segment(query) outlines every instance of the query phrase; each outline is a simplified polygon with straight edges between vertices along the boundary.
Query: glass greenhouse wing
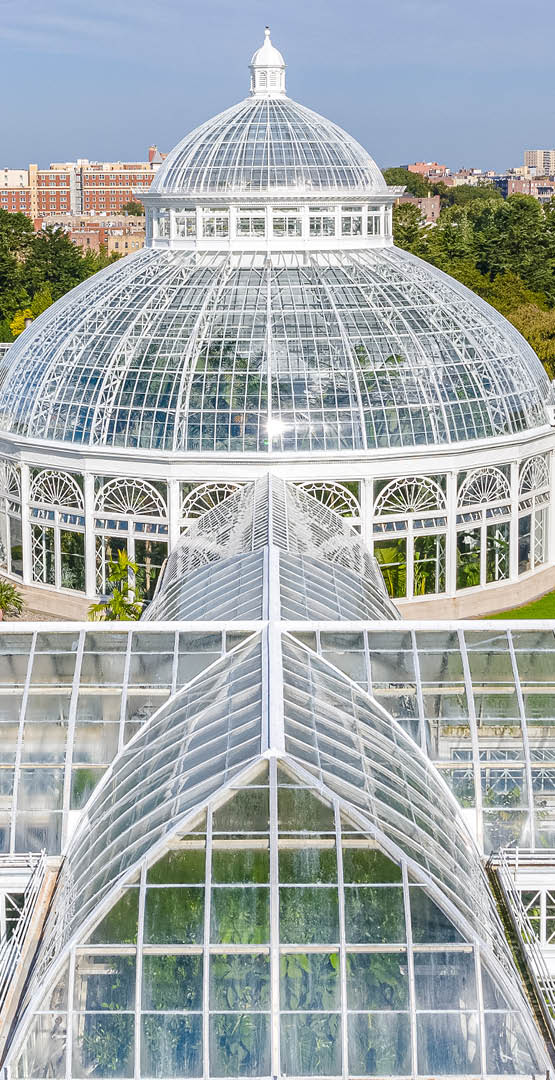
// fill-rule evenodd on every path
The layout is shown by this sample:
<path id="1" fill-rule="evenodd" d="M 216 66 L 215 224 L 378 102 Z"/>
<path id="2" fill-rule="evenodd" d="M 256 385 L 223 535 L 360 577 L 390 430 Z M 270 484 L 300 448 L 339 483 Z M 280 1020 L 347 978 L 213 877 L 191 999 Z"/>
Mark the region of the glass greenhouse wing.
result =
<path id="1" fill-rule="evenodd" d="M 469 1074 L 539 1072 L 548 1062 L 522 992 L 477 853 L 465 831 L 454 800 L 422 753 L 372 699 L 299 644 L 284 638 L 282 676 L 271 633 L 219 661 L 151 719 L 118 758 L 88 807 L 87 815 L 70 844 L 9 1058 L 18 1076 L 86 1077 L 93 1066 L 96 1076 L 221 1076 L 299 1074 L 322 1076 L 374 1075 L 376 1054 L 389 1075 L 429 1072 Z M 259 694 L 263 668 L 269 672 L 267 717 Z M 309 702 L 315 718 L 308 726 L 302 716 Z M 348 780 L 349 747 L 358 748 Z"/>

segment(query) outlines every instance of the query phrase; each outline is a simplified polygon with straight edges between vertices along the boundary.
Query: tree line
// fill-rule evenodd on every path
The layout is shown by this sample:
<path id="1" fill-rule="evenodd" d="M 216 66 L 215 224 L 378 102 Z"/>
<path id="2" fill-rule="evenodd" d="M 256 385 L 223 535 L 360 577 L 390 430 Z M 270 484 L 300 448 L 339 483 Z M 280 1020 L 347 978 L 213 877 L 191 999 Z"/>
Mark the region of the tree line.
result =
<path id="1" fill-rule="evenodd" d="M 23 213 L 12 214 L 0 208 L 0 341 L 11 342 L 24 329 L 27 319 L 34 319 L 52 303 L 92 274 L 114 261 L 118 256 L 109 256 L 104 252 L 83 252 L 61 228 L 50 226 L 36 233 L 32 223 Z"/>
<path id="2" fill-rule="evenodd" d="M 487 186 L 475 188 L 464 185 L 451 190 L 462 193 L 456 202 L 442 201 L 440 217 L 434 226 L 426 226 L 417 205 L 404 203 L 394 209 L 394 239 L 396 244 L 431 263 L 466 285 L 508 318 L 529 342 L 542 361 L 550 377 L 555 379 L 555 200 L 543 205 L 531 196 L 517 193 L 504 200 L 497 191 Z M 402 183 L 397 174 L 414 175 L 396 168 L 385 172 L 387 182 Z"/>

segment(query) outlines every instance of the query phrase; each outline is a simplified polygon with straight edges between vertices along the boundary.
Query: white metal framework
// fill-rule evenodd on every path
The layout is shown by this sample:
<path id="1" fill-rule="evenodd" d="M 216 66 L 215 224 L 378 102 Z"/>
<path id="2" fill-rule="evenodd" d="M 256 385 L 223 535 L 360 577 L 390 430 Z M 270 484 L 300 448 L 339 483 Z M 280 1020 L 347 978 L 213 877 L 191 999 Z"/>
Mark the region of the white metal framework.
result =
<path id="1" fill-rule="evenodd" d="M 0 631 L 9 686 L 23 685 L 23 716 L 16 742 L 14 836 L 29 848 L 33 819 L 65 818 L 65 860 L 6 1060 L 8 1077 L 74 1080 L 115 1075 L 135 1078 L 304 1075 L 313 1077 L 388 1076 L 523 1076 L 548 1070 L 548 1059 L 529 1010 L 468 824 L 471 803 L 487 822 L 486 845 L 523 819 L 518 785 L 538 742 L 523 712 L 499 738 L 497 714 L 511 715 L 510 696 L 524 702 L 521 662 L 534 665 L 555 640 L 553 633 L 508 635 L 497 627 L 421 630 L 398 621 L 381 586 L 381 609 L 366 617 L 318 616 L 320 575 L 339 571 L 361 590 L 372 578 L 372 562 L 353 526 L 303 490 L 268 478 L 246 486 L 190 524 L 169 562 L 149 614 L 168 619 L 189 614 L 184 587 L 217 610 L 220 584 L 201 575 L 259 557 L 259 614 L 246 624 L 239 610 L 218 625 L 197 611 L 194 622 L 143 621 L 141 625 Z M 50 681 L 57 698 L 67 697 L 68 756 L 63 763 L 62 741 L 29 712 L 35 690 L 43 711 Z M 292 596 L 304 599 L 307 612 L 288 622 Z M 549 659 L 533 673 L 536 699 Z M 60 801 L 54 811 L 52 781 L 57 767 Z M 296 561 L 298 581 L 290 587 L 290 560 Z M 37 748 L 45 747 L 48 761 L 38 765 Z M 104 746 L 103 765 L 92 757 Z M 549 759 L 549 736 L 540 742 Z M 26 782 L 28 752 L 34 764 Z"/>
<path id="2" fill-rule="evenodd" d="M 271 469 L 279 477 L 301 485 L 354 521 L 380 561 L 392 596 L 412 600 L 499 585 L 529 575 L 555 562 L 555 534 L 549 510 L 554 442 L 552 395 L 548 378 L 533 350 L 502 316 L 449 276 L 392 245 L 391 212 L 397 189 L 388 188 L 374 161 L 350 135 L 285 95 L 284 60 L 267 37 L 251 61 L 251 96 L 190 133 L 165 160 L 145 198 L 147 247 L 81 284 L 40 316 L 7 352 L 0 367 L 0 570 L 31 584 L 94 596 L 106 591 L 109 563 L 123 548 L 140 567 L 139 584 L 150 599 L 161 567 L 185 529 L 208 504 Z M 40 505 L 34 494 L 37 473 L 49 474 L 50 501 L 43 483 Z M 81 491 L 81 506 L 64 500 L 72 489 Z"/>

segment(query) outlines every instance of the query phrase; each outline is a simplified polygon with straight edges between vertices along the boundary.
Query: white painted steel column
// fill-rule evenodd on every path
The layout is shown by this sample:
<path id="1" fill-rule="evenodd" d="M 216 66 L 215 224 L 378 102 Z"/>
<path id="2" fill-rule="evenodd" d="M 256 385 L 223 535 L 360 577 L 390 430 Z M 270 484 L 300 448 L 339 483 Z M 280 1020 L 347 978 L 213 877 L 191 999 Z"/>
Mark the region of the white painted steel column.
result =
<path id="1" fill-rule="evenodd" d="M 457 552 L 457 532 L 456 527 L 457 505 L 457 474 L 453 472 L 448 472 L 446 480 L 447 526 L 446 547 L 446 592 L 448 596 L 454 596 L 456 592 Z"/>
<path id="2" fill-rule="evenodd" d="M 180 536 L 181 514 L 180 483 L 178 480 L 172 479 L 168 481 L 168 530 L 169 554 L 176 545 Z"/>
<path id="3" fill-rule="evenodd" d="M 549 462 L 550 472 L 550 494 L 548 514 L 548 531 L 547 558 L 549 563 L 555 563 L 555 451 L 551 453 Z"/>
<path id="4" fill-rule="evenodd" d="M 21 464 L 21 518 L 22 540 L 23 582 L 26 584 L 31 584 L 33 579 L 32 574 L 32 542 L 29 501 L 30 499 L 30 471 L 29 466 L 23 462 Z"/>
<path id="5" fill-rule="evenodd" d="M 511 494 L 510 540 L 509 575 L 510 580 L 514 580 L 518 578 L 518 515 L 519 469 L 518 462 L 514 461 L 511 464 L 510 488 Z M 533 531 L 531 526 L 531 545 L 533 542 Z M 531 551 L 531 560 L 533 566 L 533 551 Z"/>
<path id="6" fill-rule="evenodd" d="M 87 597 L 93 599 L 97 595 L 96 580 L 96 548 L 94 524 L 94 475 L 85 472 L 84 479 L 85 536 L 85 587 Z"/>

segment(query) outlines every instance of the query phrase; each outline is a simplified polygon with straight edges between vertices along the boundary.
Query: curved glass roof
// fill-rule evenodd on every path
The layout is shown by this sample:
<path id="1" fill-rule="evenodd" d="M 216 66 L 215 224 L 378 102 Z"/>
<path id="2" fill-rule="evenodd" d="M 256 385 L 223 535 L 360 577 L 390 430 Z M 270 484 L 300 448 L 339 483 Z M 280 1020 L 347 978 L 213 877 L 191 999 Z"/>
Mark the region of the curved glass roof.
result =
<path id="1" fill-rule="evenodd" d="M 27 990 L 28 1010 L 22 1012 L 9 1057 L 17 1076 L 85 1077 L 93 1064 L 98 1076 L 276 1076 L 527 1074 L 544 1071 L 548 1060 L 523 993 L 478 853 L 470 841 L 458 808 L 421 750 L 370 697 L 296 641 L 283 638 L 280 673 L 263 634 L 212 666 L 161 709 L 119 754 L 70 843 Z M 309 972 L 309 984 L 327 982 L 323 1003 L 294 991 L 295 967 Z M 261 671 L 269 672 L 268 695 L 282 697 L 281 721 L 265 717 Z M 174 1025 L 181 1022 L 187 1050 L 184 1061 Z M 318 1055 L 310 1037 L 311 1027 L 326 1043 Z M 243 1049 L 228 1046 L 239 1024 Z M 65 1057 L 67 1029 L 72 1028 L 71 1061 Z M 395 1030 L 395 1052 L 380 1045 Z M 299 1049 L 309 1038 L 308 1059 Z"/>
<path id="2" fill-rule="evenodd" d="M 367 195 L 386 191 L 387 186 L 381 172 L 371 157 L 355 139 L 329 120 L 284 96 L 261 98 L 253 96 L 241 101 L 191 132 L 174 148 L 156 174 L 149 192 L 161 195 L 215 195 L 248 196 L 276 193 L 311 196 L 362 193 Z"/>
<path id="3" fill-rule="evenodd" d="M 0 428 L 23 436 L 79 444 L 181 452 L 311 452 L 434 445 L 512 434 L 545 425 L 550 380 L 532 349 L 501 315 L 444 273 L 397 248 L 357 251 L 237 254 L 144 250 L 88 280 L 47 310 L 9 350 L 0 379 Z"/>

